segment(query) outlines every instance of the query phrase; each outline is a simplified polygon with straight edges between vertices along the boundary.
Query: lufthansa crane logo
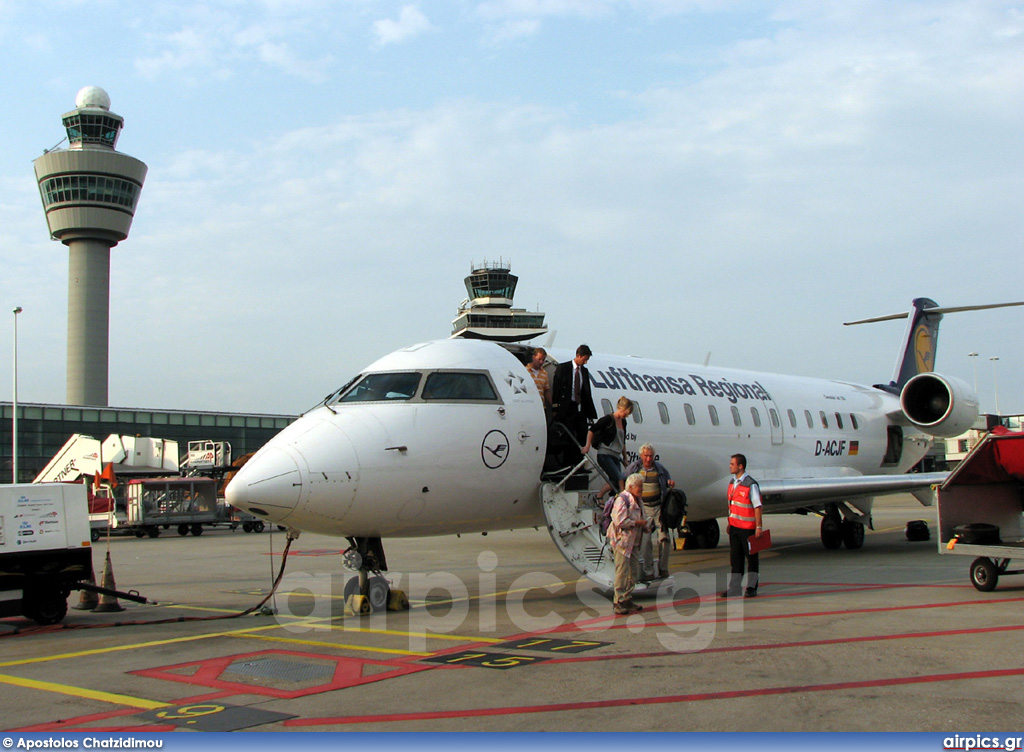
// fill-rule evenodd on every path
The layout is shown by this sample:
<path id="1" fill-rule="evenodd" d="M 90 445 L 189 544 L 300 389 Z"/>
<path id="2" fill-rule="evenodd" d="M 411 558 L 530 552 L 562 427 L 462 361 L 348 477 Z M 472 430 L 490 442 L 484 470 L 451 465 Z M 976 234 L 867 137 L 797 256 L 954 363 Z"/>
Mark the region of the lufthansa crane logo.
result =
<path id="1" fill-rule="evenodd" d="M 915 354 L 915 359 L 918 373 L 930 372 L 934 370 L 934 359 L 935 351 L 933 339 L 930 329 L 926 326 L 920 325 L 917 329 L 913 338 Z"/>
<path id="2" fill-rule="evenodd" d="M 481 447 L 481 455 L 483 463 L 490 469 L 496 469 L 503 465 L 508 456 L 509 448 L 509 440 L 502 431 L 494 429 L 487 433 L 483 440 Z"/>

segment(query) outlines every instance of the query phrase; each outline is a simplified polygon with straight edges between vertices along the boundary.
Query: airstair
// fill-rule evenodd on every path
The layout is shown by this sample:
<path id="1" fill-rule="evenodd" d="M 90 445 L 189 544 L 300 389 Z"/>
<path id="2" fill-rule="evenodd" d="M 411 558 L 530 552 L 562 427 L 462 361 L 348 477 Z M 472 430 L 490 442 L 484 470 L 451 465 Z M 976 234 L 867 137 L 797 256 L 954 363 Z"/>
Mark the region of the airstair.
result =
<path id="1" fill-rule="evenodd" d="M 559 480 L 542 481 L 540 492 L 543 511 L 552 540 L 564 557 L 576 570 L 594 583 L 610 597 L 614 588 L 614 553 L 600 529 L 600 522 L 603 510 L 603 501 L 599 501 L 585 468 L 588 463 L 597 471 L 596 482 L 599 487 L 607 478 L 591 457 L 586 456 Z M 672 577 L 663 580 L 639 581 L 635 584 L 634 593 L 654 592 L 667 582 L 672 584 Z M 583 486 L 576 491 L 566 486 Z M 640 555 L 638 548 L 634 550 L 634 555 Z"/>
<path id="2" fill-rule="evenodd" d="M 542 506 L 552 540 L 569 563 L 581 574 L 587 577 L 604 590 L 612 591 L 614 581 L 614 558 L 612 550 L 600 530 L 601 506 L 595 500 L 597 495 L 588 488 L 581 490 L 566 490 L 567 481 L 578 477 L 585 464 L 591 461 L 587 456 L 577 466 L 558 482 L 542 482 L 540 490 Z"/>

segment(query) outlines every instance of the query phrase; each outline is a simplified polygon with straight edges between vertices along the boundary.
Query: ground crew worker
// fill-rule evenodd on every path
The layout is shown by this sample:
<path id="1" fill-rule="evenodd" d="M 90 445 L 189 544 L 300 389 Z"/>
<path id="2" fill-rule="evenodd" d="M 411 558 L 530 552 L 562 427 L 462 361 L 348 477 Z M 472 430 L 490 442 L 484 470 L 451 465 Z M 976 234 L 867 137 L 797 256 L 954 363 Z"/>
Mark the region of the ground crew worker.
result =
<path id="1" fill-rule="evenodd" d="M 732 476 L 727 490 L 728 506 L 728 532 L 730 544 L 730 573 L 727 589 L 720 594 L 722 598 L 738 597 L 741 593 L 744 571 L 744 563 L 749 574 L 746 589 L 742 594 L 749 598 L 756 597 L 758 591 L 759 563 L 758 553 L 750 553 L 749 539 L 762 534 L 762 505 L 758 483 L 746 471 L 746 457 L 742 454 L 733 454 L 730 460 L 730 472 Z"/>

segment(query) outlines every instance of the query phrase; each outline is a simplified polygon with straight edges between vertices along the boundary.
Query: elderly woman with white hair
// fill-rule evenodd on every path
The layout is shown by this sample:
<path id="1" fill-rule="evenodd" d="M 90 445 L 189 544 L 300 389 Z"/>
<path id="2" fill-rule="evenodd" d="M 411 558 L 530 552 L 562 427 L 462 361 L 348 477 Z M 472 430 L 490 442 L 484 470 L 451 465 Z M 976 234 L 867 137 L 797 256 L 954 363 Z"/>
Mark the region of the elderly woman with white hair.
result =
<path id="1" fill-rule="evenodd" d="M 607 534 L 608 544 L 613 550 L 615 567 L 613 613 L 623 615 L 642 610 L 641 606 L 633 602 L 632 595 L 639 571 L 638 546 L 641 534 L 648 526 L 640 502 L 644 480 L 643 474 L 635 473 L 626 478 L 625 489 L 615 499 Z"/>

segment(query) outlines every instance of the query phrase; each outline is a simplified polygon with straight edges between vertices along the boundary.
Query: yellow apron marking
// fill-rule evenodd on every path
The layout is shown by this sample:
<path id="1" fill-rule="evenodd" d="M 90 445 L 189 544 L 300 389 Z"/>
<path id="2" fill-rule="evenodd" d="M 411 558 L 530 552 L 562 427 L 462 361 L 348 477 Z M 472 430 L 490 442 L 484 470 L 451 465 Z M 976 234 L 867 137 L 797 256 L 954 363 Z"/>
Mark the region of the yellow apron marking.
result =
<path id="1" fill-rule="evenodd" d="M 345 650 L 350 650 L 423 657 L 433 655 L 433 653 L 419 652 L 389 648 L 383 648 L 343 644 L 291 638 L 276 637 L 264 635 L 238 635 L 250 639 L 274 642 L 281 642 L 299 645 Z"/>
<path id="2" fill-rule="evenodd" d="M 93 700 L 149 710 L 168 707 L 169 703 L 143 699 L 124 695 L 76 687 L 68 685 L 29 679 L 0 674 L 0 683 L 68 695 Z"/>
<path id="3" fill-rule="evenodd" d="M 259 627 L 183 637 L 139 643 L 121 645 L 69 653 L 51 655 L 32 658 L 0 662 L 0 668 L 46 662 L 50 661 L 104 654 L 114 652 L 166 645 L 241 634 L 249 632 L 283 628 L 278 623 Z"/>

